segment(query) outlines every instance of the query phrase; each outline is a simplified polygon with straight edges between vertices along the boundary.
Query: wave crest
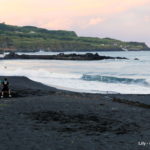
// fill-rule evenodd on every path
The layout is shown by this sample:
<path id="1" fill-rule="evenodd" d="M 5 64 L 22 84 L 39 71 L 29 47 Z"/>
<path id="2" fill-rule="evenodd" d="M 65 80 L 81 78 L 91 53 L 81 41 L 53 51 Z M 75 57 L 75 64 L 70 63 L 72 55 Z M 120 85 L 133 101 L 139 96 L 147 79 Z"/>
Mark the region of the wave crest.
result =
<path id="1" fill-rule="evenodd" d="M 95 75 L 91 75 L 85 74 L 82 76 L 82 80 L 91 81 L 96 81 L 108 83 L 115 83 L 130 84 L 138 84 L 146 86 L 150 86 L 150 84 L 148 82 L 147 83 L 145 79 L 136 79 L 126 78 L 122 78 L 111 76 L 107 76 Z"/>

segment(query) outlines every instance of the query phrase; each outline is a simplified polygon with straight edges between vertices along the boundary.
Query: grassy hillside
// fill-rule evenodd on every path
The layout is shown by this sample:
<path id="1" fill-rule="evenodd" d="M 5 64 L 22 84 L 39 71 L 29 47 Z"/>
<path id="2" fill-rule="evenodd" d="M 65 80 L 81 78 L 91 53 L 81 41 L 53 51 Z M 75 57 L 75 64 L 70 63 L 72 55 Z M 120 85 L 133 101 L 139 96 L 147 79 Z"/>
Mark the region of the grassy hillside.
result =
<path id="1" fill-rule="evenodd" d="M 105 50 L 110 51 L 127 49 L 130 50 L 149 50 L 148 46 L 144 43 L 134 42 L 124 42 L 122 41 L 109 38 L 103 38 L 83 37 L 78 37 L 74 31 L 53 30 L 49 30 L 32 26 L 25 26 L 21 27 L 17 26 L 7 25 L 3 23 L 0 23 L 0 51 L 34 51 L 42 50 L 49 51 L 89 51 L 98 50 L 96 51 Z"/>

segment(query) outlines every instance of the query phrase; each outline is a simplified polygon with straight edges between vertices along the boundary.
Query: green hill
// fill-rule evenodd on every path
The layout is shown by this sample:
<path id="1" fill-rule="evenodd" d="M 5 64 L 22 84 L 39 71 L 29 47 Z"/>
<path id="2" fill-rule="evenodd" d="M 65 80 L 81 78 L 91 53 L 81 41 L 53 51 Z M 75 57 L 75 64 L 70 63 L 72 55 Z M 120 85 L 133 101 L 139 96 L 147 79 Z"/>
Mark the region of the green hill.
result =
<path id="1" fill-rule="evenodd" d="M 50 51 L 100 51 L 105 50 L 103 51 L 127 50 L 125 49 L 132 50 L 149 50 L 149 48 L 145 43 L 133 42 L 124 42 L 122 41 L 109 38 L 103 38 L 83 37 L 79 37 L 74 31 L 54 30 L 49 30 L 32 26 L 22 26 L 24 27 L 17 26 L 7 25 L 4 23 L 0 23 L 0 51 L 37 51 L 41 50 Z"/>

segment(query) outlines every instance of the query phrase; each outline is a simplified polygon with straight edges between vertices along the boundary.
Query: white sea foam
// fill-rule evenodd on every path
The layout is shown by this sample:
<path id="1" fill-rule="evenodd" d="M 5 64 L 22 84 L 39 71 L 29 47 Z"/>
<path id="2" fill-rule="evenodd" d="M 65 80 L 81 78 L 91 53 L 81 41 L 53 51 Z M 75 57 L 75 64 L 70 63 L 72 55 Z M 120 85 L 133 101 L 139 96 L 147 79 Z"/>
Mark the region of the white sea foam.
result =
<path id="1" fill-rule="evenodd" d="M 106 92 L 115 93 L 138 94 L 150 94 L 150 86 L 149 88 L 150 80 L 150 60 L 148 60 L 147 55 L 150 55 L 150 52 L 143 52 L 143 55 L 138 53 L 138 58 L 143 60 L 138 61 L 132 60 L 126 61 L 128 60 L 123 60 L 115 61 L 117 60 L 91 61 L 74 61 L 42 60 L 9 60 L 1 61 L 0 71 L 0 75 L 15 76 L 25 76 L 35 81 L 37 81 L 47 85 L 56 87 L 58 88 L 81 92 L 100 93 L 108 93 Z M 135 53 L 121 53 L 115 56 L 120 56 L 132 58 Z M 112 53 L 113 57 L 116 53 Z"/>
<path id="2" fill-rule="evenodd" d="M 51 86 L 57 87 L 64 89 L 69 89 L 74 91 L 78 91 L 94 93 L 101 93 L 108 92 L 125 93 L 140 94 L 138 93 L 144 94 L 148 94 L 150 93 L 150 89 L 149 87 L 145 87 L 137 84 L 132 84 L 114 83 L 101 82 L 93 81 L 87 81 L 82 79 L 82 75 L 80 74 L 70 74 L 64 73 L 60 74 L 60 73 L 49 72 L 41 69 L 37 70 L 30 70 L 24 69 L 26 70 L 19 68 L 21 69 L 11 70 L 3 69 L 1 75 L 6 75 L 13 76 L 11 75 L 18 76 L 26 76 L 35 81 L 37 81 L 45 84 Z"/>

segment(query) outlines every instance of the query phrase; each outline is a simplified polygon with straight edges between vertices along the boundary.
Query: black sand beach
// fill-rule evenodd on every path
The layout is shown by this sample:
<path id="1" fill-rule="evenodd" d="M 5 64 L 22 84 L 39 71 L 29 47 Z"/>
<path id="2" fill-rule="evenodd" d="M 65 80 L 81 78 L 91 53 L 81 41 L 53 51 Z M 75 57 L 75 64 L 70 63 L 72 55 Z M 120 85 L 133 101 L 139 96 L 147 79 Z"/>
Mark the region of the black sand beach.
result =
<path id="1" fill-rule="evenodd" d="M 43 85 L 43 84 L 32 81 L 25 77 L 7 77 L 11 84 L 12 94 L 13 98 L 6 98 L 0 99 L 0 150 L 141 150 L 150 149 L 150 95 L 126 95 L 114 94 L 110 95 L 102 94 L 90 94 L 70 92 L 57 89 Z M 147 142 L 143 146 L 142 142 Z M 4 79 L 1 76 L 0 79 Z"/>

